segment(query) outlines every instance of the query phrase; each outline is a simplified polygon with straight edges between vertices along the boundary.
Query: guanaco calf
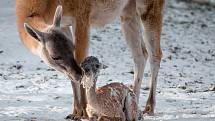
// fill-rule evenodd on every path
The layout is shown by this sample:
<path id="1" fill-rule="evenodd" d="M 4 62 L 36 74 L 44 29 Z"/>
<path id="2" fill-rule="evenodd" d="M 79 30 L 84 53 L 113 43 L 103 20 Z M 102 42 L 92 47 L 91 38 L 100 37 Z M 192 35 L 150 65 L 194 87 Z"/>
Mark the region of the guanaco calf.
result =
<path id="1" fill-rule="evenodd" d="M 87 105 L 87 111 L 90 121 L 94 121 L 99 120 L 103 117 L 115 118 L 119 118 L 123 121 L 137 121 L 137 101 L 136 96 L 133 91 L 126 86 L 121 83 L 114 83 L 108 84 L 99 88 L 100 89 L 96 89 L 96 84 L 98 76 L 100 69 L 104 68 L 103 64 L 101 64 L 97 58 L 92 56 L 90 56 L 85 59 L 81 64 L 81 66 L 84 72 L 84 75 L 82 79 L 82 83 L 86 89 Z"/>

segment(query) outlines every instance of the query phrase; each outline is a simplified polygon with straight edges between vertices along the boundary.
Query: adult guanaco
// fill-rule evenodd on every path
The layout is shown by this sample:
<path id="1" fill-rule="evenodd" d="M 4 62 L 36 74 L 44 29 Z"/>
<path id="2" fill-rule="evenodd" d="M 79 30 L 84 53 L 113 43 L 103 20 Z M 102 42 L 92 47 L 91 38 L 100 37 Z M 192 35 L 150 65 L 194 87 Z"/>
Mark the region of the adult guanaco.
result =
<path id="1" fill-rule="evenodd" d="M 154 115 L 155 98 L 157 79 L 162 53 L 160 46 L 160 40 L 162 25 L 163 8 L 165 0 L 16 0 L 16 8 L 17 24 L 21 40 L 28 49 L 57 70 L 61 71 L 65 73 L 75 80 L 79 80 L 82 73 L 77 65 L 81 63 L 88 53 L 89 43 L 89 36 L 90 28 L 94 26 L 103 26 L 111 22 L 120 16 L 121 20 L 122 31 L 124 34 L 126 42 L 131 50 L 134 62 L 134 91 L 139 99 L 141 83 L 142 83 L 144 68 L 148 57 L 149 58 L 151 75 L 149 96 L 145 108 L 144 112 Z M 74 108 L 73 112 L 69 117 L 73 119 L 87 116 L 86 111 L 86 100 L 84 88 L 78 84 L 72 82 L 72 84 L 74 95 Z M 62 16 L 56 17 L 62 21 L 60 22 L 52 23 L 57 5 L 62 5 L 63 11 Z M 62 37 L 74 41 L 69 43 L 66 41 L 61 41 L 61 42 L 60 47 L 53 47 L 59 43 L 54 37 L 47 38 L 42 36 L 49 34 L 49 36 Z M 64 50 L 66 54 L 61 54 L 57 53 L 63 49 L 67 49 L 69 50 Z M 46 44 L 49 40 L 46 39 L 51 39 L 53 45 Z M 70 59 L 72 64 L 67 64 Z M 72 31 L 68 28 L 72 26 Z M 26 25 L 24 28 L 24 23 L 28 23 Z M 65 44 L 66 48 L 62 48 Z M 58 31 L 57 33 L 51 30 Z M 144 33 L 144 39 L 142 33 Z"/>

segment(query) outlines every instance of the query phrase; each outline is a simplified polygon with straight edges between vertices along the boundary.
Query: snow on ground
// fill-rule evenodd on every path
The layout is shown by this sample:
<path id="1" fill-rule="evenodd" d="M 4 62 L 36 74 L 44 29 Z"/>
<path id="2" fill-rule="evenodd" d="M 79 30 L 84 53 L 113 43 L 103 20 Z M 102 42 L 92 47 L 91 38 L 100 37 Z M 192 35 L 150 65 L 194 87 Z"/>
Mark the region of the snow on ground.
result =
<path id="1" fill-rule="evenodd" d="M 214 6 L 210 6 L 181 2 L 178 0 L 168 0 L 165 11 L 164 24 L 161 43 L 163 52 L 163 57 L 159 74 L 157 92 L 156 117 L 145 116 L 145 121 L 161 120 L 162 121 L 214 121 L 215 119 L 215 55 L 215 10 Z M 15 22 L 15 1 L 7 0 L 1 0 L 0 3 L 0 121 L 26 121 L 30 120 L 35 121 L 63 121 L 65 116 L 71 111 L 72 97 L 72 91 L 69 80 L 63 75 L 51 69 L 39 60 L 40 59 L 29 52 L 23 45 L 19 39 Z M 131 54 L 121 34 L 119 20 L 107 26 L 103 29 L 93 29 L 91 35 L 91 42 L 90 55 L 96 56 L 110 68 L 103 70 L 99 79 L 98 86 L 101 86 L 107 83 L 117 81 L 131 84 L 133 79 L 132 71 L 133 65 Z M 144 79 L 141 91 L 140 108 L 142 111 L 146 101 L 148 90 L 149 70 L 147 65 L 144 75 Z"/>

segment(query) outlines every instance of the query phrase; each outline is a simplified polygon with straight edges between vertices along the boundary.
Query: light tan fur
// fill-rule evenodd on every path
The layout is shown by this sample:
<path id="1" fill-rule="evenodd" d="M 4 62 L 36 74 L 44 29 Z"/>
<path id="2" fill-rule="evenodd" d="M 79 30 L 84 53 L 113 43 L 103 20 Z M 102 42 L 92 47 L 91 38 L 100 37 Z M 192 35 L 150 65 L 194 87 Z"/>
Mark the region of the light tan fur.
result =
<path id="1" fill-rule="evenodd" d="M 45 52 L 41 51 L 42 45 L 27 33 L 24 28 L 23 24 L 27 23 L 34 28 L 40 31 L 46 30 L 52 23 L 55 11 L 58 5 L 62 5 L 63 11 L 62 24 L 60 31 L 65 32 L 69 32 L 68 26 L 73 26 L 74 38 L 75 46 L 73 50 L 75 59 L 78 64 L 87 56 L 89 45 L 89 32 L 91 26 L 102 26 L 112 21 L 116 18 L 120 16 L 121 17 L 122 29 L 127 43 L 132 52 L 132 55 L 134 59 L 135 68 L 134 79 L 134 91 L 139 99 L 140 87 L 143 76 L 144 69 L 147 58 L 148 58 L 151 66 L 151 79 L 150 92 L 145 111 L 146 113 L 153 114 L 154 112 L 155 97 L 157 77 L 161 59 L 162 55 L 160 47 L 160 39 L 162 24 L 162 13 L 165 0 L 16 0 L 16 8 L 17 24 L 20 35 L 20 37 L 24 44 L 30 51 L 39 56 Z M 74 93 L 76 94 L 75 98 L 78 97 L 74 102 L 74 109 L 72 117 L 78 117 L 86 115 L 85 113 L 86 103 L 84 89 L 80 86 L 76 84 L 72 84 Z M 145 34 L 145 39 L 143 39 L 142 34 L 142 30 L 141 26 L 143 23 L 144 27 L 143 31 Z M 45 57 L 41 56 L 44 61 Z M 50 56 L 48 53 L 46 56 Z"/>
<path id="2" fill-rule="evenodd" d="M 110 84 L 109 84 L 99 88 L 100 89 L 96 89 L 95 86 L 92 87 L 88 90 L 86 90 L 87 98 L 87 109 L 86 109 L 90 119 L 94 119 L 95 121 L 95 117 L 98 117 L 98 119 L 103 119 L 101 118 L 105 117 L 111 121 L 110 119 L 118 118 L 119 119 L 123 121 L 137 121 L 137 103 L 135 94 L 127 87 L 121 83 L 112 83 Z"/>
<path id="3" fill-rule="evenodd" d="M 100 89 L 96 89 L 96 84 L 100 69 L 104 68 L 103 64 L 101 64 L 97 58 L 92 56 L 90 56 L 85 59 L 81 64 L 82 70 L 83 68 L 84 75 L 82 79 L 82 83 L 86 89 L 87 105 L 87 112 L 90 121 L 93 121 L 105 119 L 111 121 L 113 120 L 111 119 L 118 119 L 121 121 L 137 121 L 137 108 L 138 106 L 136 96 L 134 92 L 126 86 L 124 84 L 115 82 L 115 83 L 108 84 L 99 88 Z"/>

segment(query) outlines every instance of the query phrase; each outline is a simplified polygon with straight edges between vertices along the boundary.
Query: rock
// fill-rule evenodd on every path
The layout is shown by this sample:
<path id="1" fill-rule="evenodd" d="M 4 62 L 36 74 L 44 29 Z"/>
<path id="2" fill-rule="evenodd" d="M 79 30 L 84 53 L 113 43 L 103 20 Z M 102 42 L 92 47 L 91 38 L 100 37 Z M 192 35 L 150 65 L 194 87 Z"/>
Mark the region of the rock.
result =
<path id="1" fill-rule="evenodd" d="M 209 90 L 210 91 L 215 91 L 215 85 L 214 85 L 210 87 Z"/>
<path id="2" fill-rule="evenodd" d="M 49 68 L 48 67 L 47 71 L 55 71 L 55 69 Z"/>
<path id="3" fill-rule="evenodd" d="M 53 99 L 59 99 L 60 97 L 61 96 L 57 96 Z"/>
<path id="4" fill-rule="evenodd" d="M 16 69 L 19 70 L 24 66 L 21 65 L 16 65 Z"/>
<path id="5" fill-rule="evenodd" d="M 195 62 L 196 62 L 200 61 L 196 58 L 194 58 Z"/>
<path id="6" fill-rule="evenodd" d="M 201 24 L 201 28 L 206 28 L 209 27 L 205 24 Z"/>
<path id="7" fill-rule="evenodd" d="M 150 75 L 151 74 L 145 73 L 144 72 L 144 77 L 149 77 Z"/>
<path id="8" fill-rule="evenodd" d="M 40 70 L 42 69 L 38 67 L 37 69 L 36 67 L 36 70 Z"/>
<path id="9" fill-rule="evenodd" d="M 127 73 L 134 74 L 134 71 L 131 71 Z"/>
<path id="10" fill-rule="evenodd" d="M 212 61 L 212 59 L 206 58 L 205 57 L 205 61 Z"/>
<path id="11" fill-rule="evenodd" d="M 19 64 L 15 65 L 14 64 L 11 68 L 10 66 L 10 69 L 16 68 L 14 69 L 20 70 L 23 66 Z"/>
<path id="12" fill-rule="evenodd" d="M 16 89 L 23 88 L 25 87 L 22 85 L 19 86 L 16 86 Z"/>
<path id="13" fill-rule="evenodd" d="M 184 85 L 178 85 L 177 88 L 185 90 L 186 89 L 188 88 Z"/>
<path id="14" fill-rule="evenodd" d="M 189 93 L 196 93 L 198 91 L 191 89 L 187 89 L 186 92 Z"/>
<path id="15" fill-rule="evenodd" d="M 167 57 L 169 60 L 172 60 L 172 56 L 171 55 Z"/>
<path id="16" fill-rule="evenodd" d="M 149 87 L 142 87 L 144 88 L 140 88 L 143 90 L 149 90 Z"/>

